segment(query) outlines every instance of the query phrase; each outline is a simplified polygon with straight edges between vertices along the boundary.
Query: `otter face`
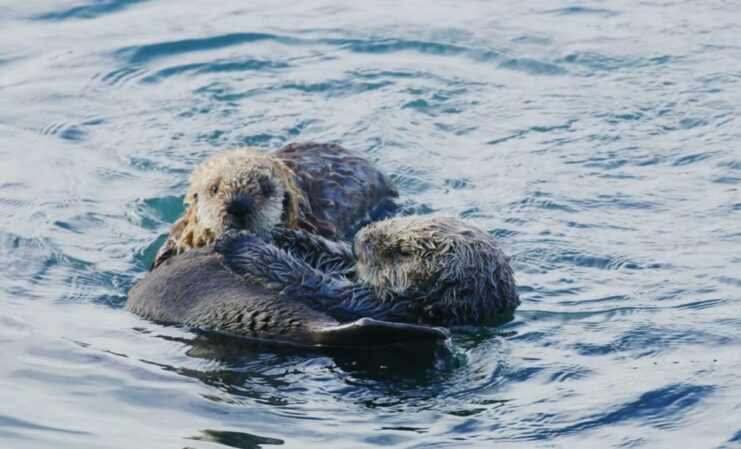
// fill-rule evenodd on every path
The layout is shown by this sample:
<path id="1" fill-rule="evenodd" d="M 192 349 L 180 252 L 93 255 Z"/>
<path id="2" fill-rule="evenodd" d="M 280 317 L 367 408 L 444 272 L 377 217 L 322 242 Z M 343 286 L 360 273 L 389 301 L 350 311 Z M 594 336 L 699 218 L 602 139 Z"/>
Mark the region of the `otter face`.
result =
<path id="1" fill-rule="evenodd" d="M 357 234 L 353 244 L 353 250 L 356 256 L 359 275 L 363 280 L 375 286 L 388 289 L 398 294 L 412 293 L 428 285 L 440 276 L 451 258 L 454 257 L 456 241 L 462 240 L 447 224 L 444 217 L 404 217 L 390 219 L 372 224 L 364 228 Z"/>
<path id="2" fill-rule="evenodd" d="M 295 190 L 290 171 L 282 162 L 272 156 L 253 149 L 244 148 L 219 153 L 200 164 L 193 172 L 190 188 L 185 199 L 191 224 L 195 228 L 194 232 L 207 242 L 230 229 L 248 230 L 259 235 L 265 235 L 284 221 L 291 211 L 286 211 L 292 204 L 288 197 L 290 191 Z"/>
<path id="3" fill-rule="evenodd" d="M 430 320 L 446 323 L 469 323 L 492 317 L 497 313 L 514 310 L 519 303 L 514 277 L 506 256 L 499 249 L 494 238 L 486 232 L 466 222 L 450 217 L 428 217 L 410 216 L 390 219 L 372 224 L 364 228 L 357 234 L 353 244 L 353 251 L 357 259 L 357 272 L 360 280 L 378 289 L 409 296 L 423 304 Z"/>

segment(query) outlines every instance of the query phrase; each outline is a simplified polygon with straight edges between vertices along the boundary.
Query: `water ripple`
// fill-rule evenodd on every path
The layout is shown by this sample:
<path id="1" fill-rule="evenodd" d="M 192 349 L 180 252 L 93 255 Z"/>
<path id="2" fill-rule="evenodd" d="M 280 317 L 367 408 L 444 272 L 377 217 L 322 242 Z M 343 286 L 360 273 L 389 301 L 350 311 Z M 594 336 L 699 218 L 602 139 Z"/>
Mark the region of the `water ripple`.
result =
<path id="1" fill-rule="evenodd" d="M 144 2 L 148 0 L 94 0 L 87 4 L 45 13 L 37 15 L 32 19 L 36 20 L 51 21 L 56 21 L 72 19 L 94 19 L 106 15 L 115 13 L 125 9 L 135 4 Z"/>
<path id="2" fill-rule="evenodd" d="M 60 2 L 15 2 L 0 7 L 2 87 L 0 124 L 0 338 L 5 356 L 0 366 L 0 447 L 239 447 L 463 447 L 675 447 L 738 447 L 739 346 L 739 228 L 741 161 L 737 153 L 740 82 L 737 7 L 722 0 L 705 2 L 515 3 L 419 1 L 339 4 L 326 1 L 174 3 L 161 0 L 75 0 Z M 365 154 L 390 174 L 399 187 L 404 214 L 445 213 L 474 220 L 496 237 L 514 265 L 523 306 L 511 317 L 454 329 L 451 347 L 436 352 L 403 350 L 357 351 L 291 347 L 232 338 L 143 320 L 121 310 L 128 289 L 145 274 L 169 227 L 183 212 L 182 200 L 194 165 L 220 149 L 248 144 L 269 151 L 296 140 L 333 141 Z"/>
<path id="3" fill-rule="evenodd" d="M 205 63 L 196 63 L 170 67 L 156 71 L 141 78 L 141 82 L 148 83 L 156 83 L 175 75 L 188 74 L 203 74 L 227 72 L 240 72 L 252 70 L 261 70 L 282 69 L 290 67 L 288 63 L 265 60 L 259 60 L 250 59 L 242 61 L 216 61 Z"/>
<path id="4" fill-rule="evenodd" d="M 243 44 L 264 41 L 272 41 L 292 45 L 302 42 L 300 40 L 286 36 L 264 33 L 235 33 L 195 39 L 187 39 L 127 47 L 117 50 L 114 55 L 125 60 L 130 64 L 138 64 L 147 63 L 163 57 L 170 57 L 174 55 L 198 51 L 211 50 Z"/>
<path id="5" fill-rule="evenodd" d="M 712 386 L 702 385 L 680 385 L 670 385 L 643 394 L 634 401 L 623 404 L 614 410 L 588 417 L 577 423 L 554 430 L 555 434 L 564 434 L 580 432 L 590 429 L 613 425 L 630 420 L 636 420 L 647 422 L 652 426 L 664 429 L 669 429 L 682 425 L 682 416 L 689 409 L 715 390 Z"/>
<path id="6" fill-rule="evenodd" d="M 571 15 L 595 15 L 605 17 L 611 17 L 619 14 L 616 11 L 608 9 L 600 8 L 594 8 L 578 6 L 572 6 L 568 7 L 562 8 L 546 11 L 543 13 L 549 14 L 562 15 L 566 16 Z"/>

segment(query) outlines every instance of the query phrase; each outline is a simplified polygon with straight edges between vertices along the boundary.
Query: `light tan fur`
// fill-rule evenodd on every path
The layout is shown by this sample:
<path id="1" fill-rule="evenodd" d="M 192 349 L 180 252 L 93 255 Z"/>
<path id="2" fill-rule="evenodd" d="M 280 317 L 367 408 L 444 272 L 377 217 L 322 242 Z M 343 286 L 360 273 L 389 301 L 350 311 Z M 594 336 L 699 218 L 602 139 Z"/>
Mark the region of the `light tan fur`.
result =
<path id="1" fill-rule="evenodd" d="M 357 274 L 360 281 L 374 286 L 379 292 L 388 291 L 394 294 L 414 298 L 424 304 L 428 314 L 435 320 L 442 322 L 477 322 L 507 311 L 513 311 L 520 303 L 512 270 L 505 255 L 498 247 L 493 237 L 471 223 L 451 217 L 435 216 L 410 216 L 379 221 L 364 228 L 356 235 L 353 246 L 357 259 Z"/>
<path id="2" fill-rule="evenodd" d="M 280 225 L 293 230 L 301 226 L 310 229 L 303 221 L 302 203 L 306 201 L 291 169 L 277 157 L 253 148 L 240 148 L 219 152 L 198 165 L 192 173 L 190 186 L 184 201 L 186 208 L 184 215 L 173 226 L 166 242 L 158 253 L 153 266 L 157 266 L 166 258 L 193 248 L 201 247 L 211 243 L 228 229 L 245 229 L 263 236 L 267 235 L 275 226 Z M 254 211 L 250 214 L 248 222 L 237 222 L 226 210 L 228 202 L 237 196 L 248 197 L 254 203 Z"/>

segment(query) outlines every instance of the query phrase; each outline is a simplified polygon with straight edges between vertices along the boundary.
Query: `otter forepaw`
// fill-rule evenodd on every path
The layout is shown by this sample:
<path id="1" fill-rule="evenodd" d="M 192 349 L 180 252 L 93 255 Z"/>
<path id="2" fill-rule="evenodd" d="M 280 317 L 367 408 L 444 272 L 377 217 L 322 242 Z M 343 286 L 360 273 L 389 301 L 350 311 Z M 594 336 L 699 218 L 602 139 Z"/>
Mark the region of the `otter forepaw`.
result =
<path id="1" fill-rule="evenodd" d="M 214 247 L 216 251 L 223 254 L 236 245 L 240 246 L 264 243 L 259 237 L 247 231 L 239 231 L 234 229 L 230 229 L 225 232 L 216 239 L 214 243 Z"/>
<path id="2" fill-rule="evenodd" d="M 271 231 L 270 236 L 273 241 L 278 244 L 283 244 L 290 243 L 298 238 L 300 231 L 294 230 L 289 229 L 282 226 L 277 226 Z"/>

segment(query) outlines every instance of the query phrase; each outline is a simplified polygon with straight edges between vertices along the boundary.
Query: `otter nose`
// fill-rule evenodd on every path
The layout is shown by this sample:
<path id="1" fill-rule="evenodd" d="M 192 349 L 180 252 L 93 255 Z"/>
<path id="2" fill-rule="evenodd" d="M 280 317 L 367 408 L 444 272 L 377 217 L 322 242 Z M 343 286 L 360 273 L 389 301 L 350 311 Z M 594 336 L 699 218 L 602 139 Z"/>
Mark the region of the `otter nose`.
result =
<path id="1" fill-rule="evenodd" d="M 231 215 L 235 217 L 242 217 L 251 213 L 253 209 L 253 201 L 248 197 L 241 196 L 237 196 L 230 200 L 226 207 L 226 211 Z"/>

